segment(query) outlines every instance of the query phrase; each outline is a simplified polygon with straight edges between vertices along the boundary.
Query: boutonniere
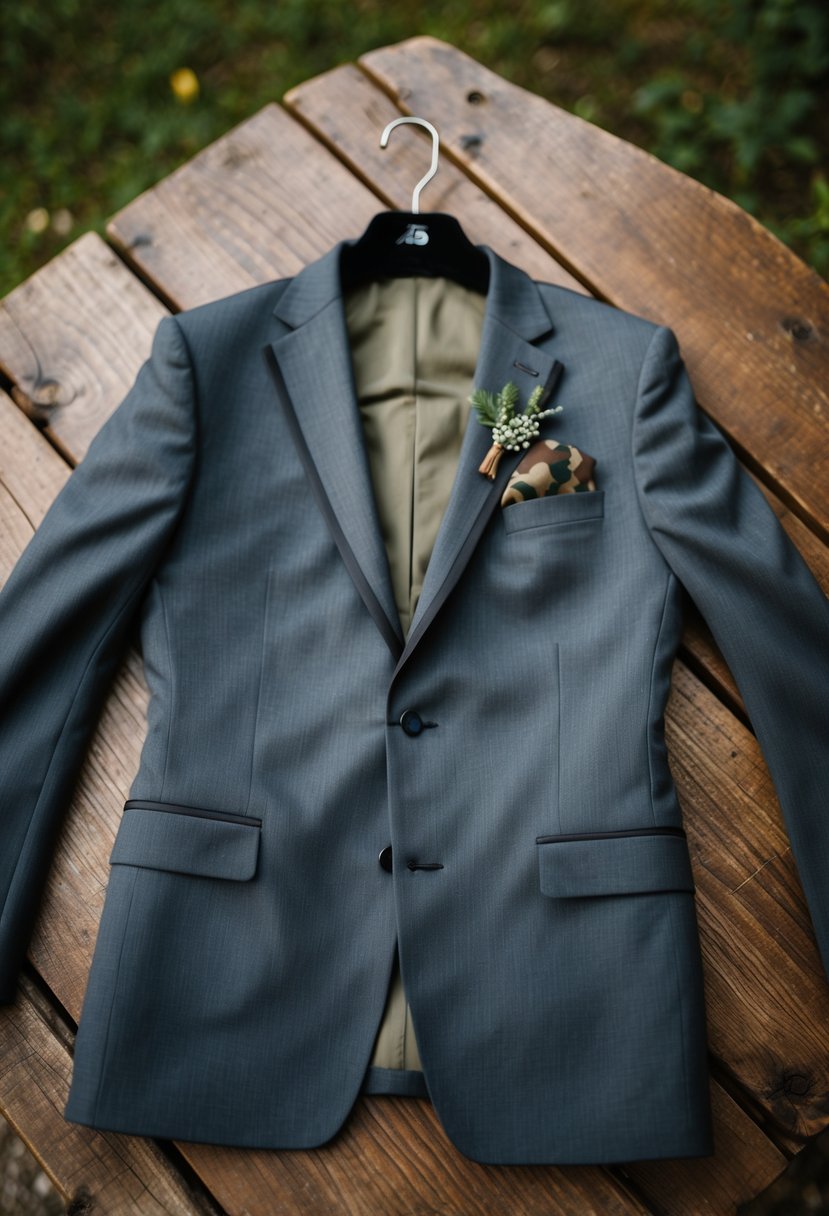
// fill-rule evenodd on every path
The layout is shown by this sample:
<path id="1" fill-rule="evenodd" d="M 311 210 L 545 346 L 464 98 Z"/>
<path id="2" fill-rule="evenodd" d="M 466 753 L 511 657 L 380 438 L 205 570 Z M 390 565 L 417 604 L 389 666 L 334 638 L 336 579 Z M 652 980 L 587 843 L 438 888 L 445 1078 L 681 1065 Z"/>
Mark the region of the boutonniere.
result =
<path id="1" fill-rule="evenodd" d="M 495 478 L 499 461 L 504 450 L 516 450 L 529 447 L 531 440 L 540 434 L 538 422 L 543 418 L 561 411 L 561 405 L 541 411 L 538 406 L 544 390 L 544 385 L 537 385 L 530 396 L 524 414 L 515 412 L 519 394 L 518 387 L 512 382 L 507 382 L 498 394 L 477 387 L 468 399 L 477 411 L 479 421 L 493 430 L 493 442 L 478 470 L 491 479 Z"/>

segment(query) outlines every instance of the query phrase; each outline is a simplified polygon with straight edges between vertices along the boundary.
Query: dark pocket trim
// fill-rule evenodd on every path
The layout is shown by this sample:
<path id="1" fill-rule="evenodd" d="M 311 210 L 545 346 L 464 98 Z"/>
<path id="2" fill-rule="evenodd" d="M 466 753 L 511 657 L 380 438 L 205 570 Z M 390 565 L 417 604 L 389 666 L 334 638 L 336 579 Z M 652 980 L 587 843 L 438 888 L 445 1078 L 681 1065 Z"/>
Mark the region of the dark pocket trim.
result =
<path id="1" fill-rule="evenodd" d="M 559 899 L 586 896 L 628 895 L 649 892 L 693 893 L 695 889 L 688 845 L 684 830 L 677 827 L 654 827 L 648 828 L 537 837 L 539 887 L 543 895 Z"/>
<path id="2" fill-rule="evenodd" d="M 256 872 L 261 833 L 260 821 L 248 817 L 212 812 L 203 813 L 200 809 L 136 799 L 126 803 L 109 859 L 111 865 L 132 865 L 155 871 L 168 871 L 214 879 L 250 880 Z"/>
<path id="3" fill-rule="evenodd" d="M 261 827 L 261 818 L 248 816 L 227 812 L 220 812 L 172 803 L 139 799 L 129 799 L 124 804 L 124 809 L 147 809 L 167 811 L 172 813 L 193 815 L 201 817 L 248 824 Z"/>
<path id="4" fill-rule="evenodd" d="M 669 827 L 656 826 L 652 827 L 594 832 L 549 835 L 535 837 L 538 843 L 544 843 L 562 841 L 570 841 L 586 839 L 596 839 L 642 835 L 666 834 L 686 836 L 684 829 L 677 827 Z"/>

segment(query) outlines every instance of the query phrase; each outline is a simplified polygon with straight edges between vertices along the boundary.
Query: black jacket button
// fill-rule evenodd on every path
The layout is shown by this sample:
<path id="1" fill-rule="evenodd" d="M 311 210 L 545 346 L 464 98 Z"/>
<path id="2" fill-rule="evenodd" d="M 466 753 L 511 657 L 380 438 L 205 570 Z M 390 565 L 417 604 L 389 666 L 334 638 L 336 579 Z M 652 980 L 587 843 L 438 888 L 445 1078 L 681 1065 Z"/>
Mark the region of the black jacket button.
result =
<path id="1" fill-rule="evenodd" d="M 404 731 L 409 735 L 415 736 L 422 732 L 423 726 L 422 720 L 416 711 L 412 710 L 406 710 L 400 717 L 399 722 Z"/>
<path id="2" fill-rule="evenodd" d="M 392 848 L 390 845 L 383 848 L 378 857 L 379 863 L 384 870 L 391 872 L 393 865 L 393 859 Z"/>

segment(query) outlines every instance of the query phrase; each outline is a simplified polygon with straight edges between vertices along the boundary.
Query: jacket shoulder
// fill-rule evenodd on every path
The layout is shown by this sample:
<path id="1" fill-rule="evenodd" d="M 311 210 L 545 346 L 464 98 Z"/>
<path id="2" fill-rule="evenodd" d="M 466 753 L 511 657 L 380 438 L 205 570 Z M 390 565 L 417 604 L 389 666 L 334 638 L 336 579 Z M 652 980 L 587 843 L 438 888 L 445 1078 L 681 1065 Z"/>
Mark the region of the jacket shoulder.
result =
<path id="1" fill-rule="evenodd" d="M 290 276 L 251 286 L 227 295 L 181 311 L 176 314 L 176 319 L 192 349 L 203 350 L 218 346 L 225 349 L 242 335 L 255 336 L 272 323 L 274 310 L 280 297 L 291 281 Z"/>
<path id="2" fill-rule="evenodd" d="M 660 328 L 662 323 L 616 306 L 574 289 L 538 280 L 538 286 L 553 319 L 565 322 L 568 326 L 575 325 L 587 326 L 591 329 L 604 330 L 610 335 L 622 334 L 647 346 L 651 340 L 656 329 Z"/>
<path id="3" fill-rule="evenodd" d="M 565 365 L 569 354 L 574 365 L 589 367 L 598 378 L 614 385 L 617 393 L 631 404 L 635 401 L 641 374 L 654 336 L 659 329 L 665 328 L 661 323 L 615 306 L 575 290 L 539 281 L 538 286 L 552 323 L 551 348 L 562 349 Z"/>

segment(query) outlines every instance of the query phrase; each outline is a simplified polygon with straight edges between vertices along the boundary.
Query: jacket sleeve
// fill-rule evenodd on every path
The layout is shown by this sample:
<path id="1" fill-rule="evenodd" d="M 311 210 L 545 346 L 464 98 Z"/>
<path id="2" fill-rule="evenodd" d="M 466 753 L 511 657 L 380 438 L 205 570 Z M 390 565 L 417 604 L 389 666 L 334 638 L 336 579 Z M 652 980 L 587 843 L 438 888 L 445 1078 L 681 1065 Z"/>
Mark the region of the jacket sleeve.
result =
<path id="1" fill-rule="evenodd" d="M 654 542 L 703 615 L 737 683 L 775 787 L 827 977 L 829 969 L 829 602 L 760 490 L 744 470 L 721 432 L 699 409 L 672 330 L 660 326 L 655 330 L 641 371 L 633 429 L 633 451 L 640 505 Z"/>
<path id="2" fill-rule="evenodd" d="M 196 447 L 196 409 L 193 379 L 186 344 L 177 320 L 165 315 L 156 328 L 149 358 L 143 363 L 128 394 L 95 435 L 84 456 L 62 487 L 0 590 L 0 1005 L 14 1001 L 17 977 L 34 924 L 62 817 L 68 806 L 109 685 L 124 652 L 137 606 L 180 516 L 194 471 Z"/>

